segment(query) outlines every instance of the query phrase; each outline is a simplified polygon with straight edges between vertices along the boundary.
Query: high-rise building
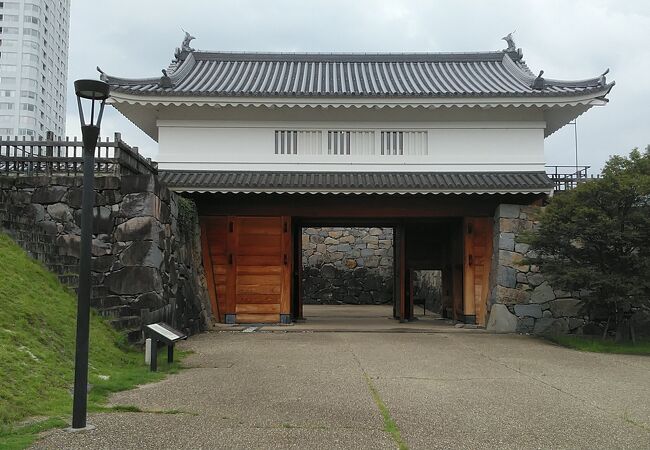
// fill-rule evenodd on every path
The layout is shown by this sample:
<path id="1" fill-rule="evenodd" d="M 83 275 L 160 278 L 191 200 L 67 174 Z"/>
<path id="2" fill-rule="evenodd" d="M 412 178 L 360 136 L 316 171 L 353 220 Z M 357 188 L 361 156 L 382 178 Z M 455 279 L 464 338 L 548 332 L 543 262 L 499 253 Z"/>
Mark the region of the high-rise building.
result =
<path id="1" fill-rule="evenodd" d="M 20 0 L 18 1 L 0 1 L 0 136 L 24 136 L 45 137 L 46 132 L 51 131 L 57 136 L 64 136 L 65 130 L 66 91 L 70 8 L 70 0 Z"/>

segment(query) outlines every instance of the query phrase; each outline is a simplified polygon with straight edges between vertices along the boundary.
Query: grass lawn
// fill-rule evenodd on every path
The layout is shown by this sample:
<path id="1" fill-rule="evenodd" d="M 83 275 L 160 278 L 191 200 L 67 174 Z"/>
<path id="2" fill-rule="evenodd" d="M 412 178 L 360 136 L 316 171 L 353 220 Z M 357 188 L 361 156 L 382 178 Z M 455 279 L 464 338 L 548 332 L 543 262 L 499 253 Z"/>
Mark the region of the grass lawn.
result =
<path id="1" fill-rule="evenodd" d="M 563 346 L 583 351 L 603 353 L 633 354 L 638 355 L 650 355 L 650 340 L 637 340 L 636 345 L 625 343 L 621 344 L 617 343 L 612 340 L 604 340 L 599 337 L 569 336 L 558 336 L 551 339 L 555 342 Z"/>
<path id="2" fill-rule="evenodd" d="M 0 448 L 24 448 L 34 440 L 39 432 L 54 427 L 68 426 L 71 418 L 76 316 L 76 299 L 73 293 L 58 282 L 57 278 L 36 261 L 30 258 L 7 235 L 0 234 L 0 375 Z M 89 382 L 92 386 L 89 396 L 89 411 L 101 411 L 109 394 L 163 378 L 165 374 L 178 370 L 178 364 L 167 367 L 165 351 L 159 354 L 159 372 L 152 374 L 144 364 L 142 354 L 128 346 L 123 338 L 94 312 L 91 321 L 89 368 Z M 20 422 L 35 416 L 25 424 Z"/>

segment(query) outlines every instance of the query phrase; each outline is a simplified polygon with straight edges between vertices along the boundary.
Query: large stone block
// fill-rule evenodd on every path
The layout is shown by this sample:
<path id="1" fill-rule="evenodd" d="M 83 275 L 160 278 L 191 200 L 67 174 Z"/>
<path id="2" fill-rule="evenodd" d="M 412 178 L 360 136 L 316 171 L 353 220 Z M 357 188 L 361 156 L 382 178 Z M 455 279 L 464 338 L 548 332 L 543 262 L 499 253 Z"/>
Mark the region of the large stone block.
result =
<path id="1" fill-rule="evenodd" d="M 149 216 L 147 217 L 137 217 L 130 219 L 116 227 L 114 234 L 116 241 L 122 241 L 149 240 L 159 240 L 164 230 L 161 223 L 154 217 Z"/>
<path id="2" fill-rule="evenodd" d="M 520 304 L 529 302 L 530 296 L 529 292 L 521 289 L 517 289 L 509 288 L 501 286 L 496 286 L 493 291 L 492 303 L 499 303 L 507 305 Z"/>
<path id="3" fill-rule="evenodd" d="M 515 247 L 515 237 L 514 233 L 500 233 L 499 236 L 499 242 L 498 240 L 500 250 L 514 251 Z"/>
<path id="4" fill-rule="evenodd" d="M 531 303 L 545 303 L 555 299 L 555 294 L 552 288 L 548 283 L 549 282 L 545 282 L 540 285 L 536 287 L 533 291 L 531 295 Z"/>
<path id="5" fill-rule="evenodd" d="M 515 288 L 517 281 L 517 270 L 511 267 L 503 266 L 499 266 L 497 270 L 497 284 L 504 287 L 511 288 Z"/>
<path id="6" fill-rule="evenodd" d="M 543 313 L 540 304 L 520 304 L 514 306 L 514 311 L 516 316 L 521 317 L 542 318 Z"/>
<path id="7" fill-rule="evenodd" d="M 65 235 L 58 236 L 56 242 L 60 255 L 66 256 L 70 256 L 74 257 L 79 258 L 80 252 L 80 236 L 72 234 L 67 234 Z"/>
<path id="8" fill-rule="evenodd" d="M 67 193 L 64 200 L 68 205 L 74 208 L 81 208 L 82 202 L 82 198 L 83 188 L 71 188 Z M 103 196 L 94 191 L 93 205 L 96 206 L 105 205 L 106 201 Z"/>
<path id="9" fill-rule="evenodd" d="M 96 177 L 94 181 L 94 185 L 95 189 L 100 190 L 115 190 L 120 189 L 121 181 L 120 177 L 112 176 L 102 176 L 100 177 Z"/>
<path id="10" fill-rule="evenodd" d="M 547 318 L 544 318 L 536 320 L 533 332 L 535 335 L 552 336 L 566 334 L 569 332 L 569 327 L 567 321 L 563 319 Z"/>
<path id="11" fill-rule="evenodd" d="M 518 218 L 521 210 L 521 206 L 519 205 L 506 204 L 502 204 L 498 206 L 496 214 L 498 217 L 509 218 Z"/>
<path id="12" fill-rule="evenodd" d="M 71 208 L 67 205 L 63 203 L 55 203 L 47 206 L 47 211 L 51 218 L 56 221 L 62 223 L 73 222 L 73 216 Z"/>
<path id="13" fill-rule="evenodd" d="M 545 280 L 544 276 L 541 273 L 537 272 L 533 272 L 531 271 L 527 276 L 527 281 L 531 286 L 536 287 L 542 284 Z"/>
<path id="14" fill-rule="evenodd" d="M 499 255 L 498 253 L 499 261 L 498 259 L 499 264 L 510 267 L 517 268 L 522 265 L 523 256 L 521 254 L 510 251 L 504 250 L 499 250 Z"/>
<path id="15" fill-rule="evenodd" d="M 160 268 L 163 261 L 163 254 L 159 247 L 152 241 L 135 241 L 121 253 L 120 258 L 121 263 L 125 266 L 142 266 Z"/>
<path id="16" fill-rule="evenodd" d="M 510 312 L 506 306 L 501 304 L 494 304 L 491 309 L 486 329 L 489 331 L 496 333 L 514 333 L 517 328 L 518 321 L 516 316 Z"/>
<path id="17" fill-rule="evenodd" d="M 129 218 L 145 216 L 152 216 L 164 222 L 162 215 L 162 211 L 163 205 L 159 197 L 153 193 L 149 192 L 139 192 L 125 195 L 122 200 L 118 216 L 121 217 Z"/>
<path id="18" fill-rule="evenodd" d="M 58 203 L 62 200 L 68 189 L 67 187 L 63 186 L 42 186 L 44 187 L 39 187 L 34 190 L 31 200 L 33 203 L 48 204 Z"/>
<path id="19" fill-rule="evenodd" d="M 580 300 L 572 298 L 564 298 L 562 299 L 558 299 L 550 302 L 549 306 L 552 313 L 554 317 L 578 317 L 583 315 L 581 310 L 582 306 L 582 302 Z"/>
<path id="20" fill-rule="evenodd" d="M 158 177 L 154 177 L 153 175 L 133 175 L 131 176 L 124 176 L 121 178 L 120 189 L 123 195 L 132 193 L 149 192 L 156 194 L 160 193 L 162 189 Z"/>
<path id="21" fill-rule="evenodd" d="M 517 333 L 521 333 L 528 334 L 532 333 L 534 329 L 535 319 L 531 317 L 524 317 L 522 318 L 518 318 L 518 321 L 516 331 Z"/>
<path id="22" fill-rule="evenodd" d="M 110 273 L 105 277 L 105 284 L 111 293 L 122 295 L 136 295 L 151 292 L 162 293 L 162 282 L 159 270 L 149 267 L 139 267 L 126 267 L 118 271 Z"/>

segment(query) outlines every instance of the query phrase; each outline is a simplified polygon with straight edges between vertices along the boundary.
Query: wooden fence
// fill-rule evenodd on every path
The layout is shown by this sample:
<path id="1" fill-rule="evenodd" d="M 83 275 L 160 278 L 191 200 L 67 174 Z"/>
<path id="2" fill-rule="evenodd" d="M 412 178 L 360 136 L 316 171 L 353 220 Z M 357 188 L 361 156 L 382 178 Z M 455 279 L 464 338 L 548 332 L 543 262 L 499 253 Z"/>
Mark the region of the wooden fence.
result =
<path id="1" fill-rule="evenodd" d="M 48 132 L 45 140 L 11 139 L 0 139 L 0 176 L 29 176 L 48 175 L 81 176 L 83 169 L 83 152 L 82 141 L 76 137 L 72 140 L 54 140 L 53 134 Z M 95 154 L 95 174 L 99 176 L 106 175 L 118 176 L 157 173 L 157 164 L 149 158 L 145 158 L 138 153 L 138 148 L 130 146 L 123 141 L 120 133 L 115 133 L 113 139 L 107 138 L 98 142 Z"/>
<path id="2" fill-rule="evenodd" d="M 554 166 L 546 166 L 546 170 L 548 177 L 555 183 L 555 191 L 566 191 L 575 188 L 580 184 L 594 178 L 599 178 L 599 175 L 594 176 L 593 174 L 589 175 L 588 171 L 591 167 L 589 166 L 552 165 Z"/>

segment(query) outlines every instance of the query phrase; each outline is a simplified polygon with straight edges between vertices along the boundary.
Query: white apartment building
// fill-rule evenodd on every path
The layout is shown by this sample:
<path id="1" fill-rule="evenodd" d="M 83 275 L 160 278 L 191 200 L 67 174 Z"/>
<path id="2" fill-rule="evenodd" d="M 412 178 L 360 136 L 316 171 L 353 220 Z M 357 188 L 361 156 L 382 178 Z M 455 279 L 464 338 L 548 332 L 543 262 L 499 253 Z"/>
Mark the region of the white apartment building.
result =
<path id="1" fill-rule="evenodd" d="M 11 136 L 44 137 L 49 130 L 56 136 L 63 136 L 65 132 L 66 88 L 69 34 L 70 0 L 21 0 L 17 1 L 0 1 L 0 136 L 5 137 Z"/>

